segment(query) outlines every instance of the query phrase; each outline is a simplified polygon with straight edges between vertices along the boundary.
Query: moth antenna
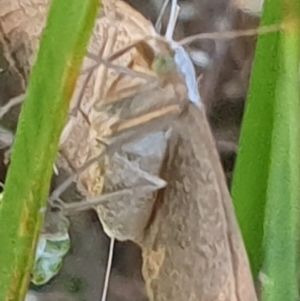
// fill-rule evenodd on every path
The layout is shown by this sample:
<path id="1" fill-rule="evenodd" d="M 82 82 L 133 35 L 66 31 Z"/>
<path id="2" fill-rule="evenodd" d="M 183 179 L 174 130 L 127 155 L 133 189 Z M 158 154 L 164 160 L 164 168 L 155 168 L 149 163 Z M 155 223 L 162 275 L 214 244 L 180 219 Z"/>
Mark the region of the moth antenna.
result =
<path id="1" fill-rule="evenodd" d="M 166 10 L 167 6 L 169 2 L 169 0 L 165 0 L 161 8 L 159 15 L 155 24 L 155 29 L 157 33 L 160 33 L 161 32 L 162 22 L 162 18 Z"/>
<path id="2" fill-rule="evenodd" d="M 148 75 L 142 72 L 136 71 L 129 68 L 120 66 L 112 63 L 107 59 L 103 59 L 97 56 L 87 52 L 86 57 L 87 57 L 97 62 L 93 65 L 82 71 L 82 74 L 88 73 L 94 70 L 100 66 L 102 64 L 107 68 L 113 69 L 114 70 L 121 74 L 124 74 L 133 78 L 141 78 L 146 80 L 150 82 L 156 79 L 154 76 Z"/>
<path id="3" fill-rule="evenodd" d="M 106 301 L 107 291 L 108 291 L 108 287 L 111 271 L 112 262 L 114 250 L 115 240 L 115 238 L 111 238 L 110 243 L 109 250 L 109 254 L 107 264 L 105 277 L 103 290 L 102 294 L 101 301 Z"/>
<path id="4" fill-rule="evenodd" d="M 185 38 L 180 41 L 179 42 L 180 45 L 187 45 L 195 41 L 200 40 L 229 40 L 238 38 L 242 37 L 260 35 L 279 31 L 282 29 L 282 25 L 278 24 L 272 24 L 274 25 L 270 25 L 262 26 L 256 29 L 240 30 L 228 31 L 220 32 L 202 33 L 191 36 Z"/>
<path id="5" fill-rule="evenodd" d="M 180 8 L 177 4 L 177 0 L 172 0 L 171 8 L 170 17 L 166 31 L 165 36 L 166 39 L 169 40 L 173 40 L 173 36 L 175 27 L 177 21 Z"/>

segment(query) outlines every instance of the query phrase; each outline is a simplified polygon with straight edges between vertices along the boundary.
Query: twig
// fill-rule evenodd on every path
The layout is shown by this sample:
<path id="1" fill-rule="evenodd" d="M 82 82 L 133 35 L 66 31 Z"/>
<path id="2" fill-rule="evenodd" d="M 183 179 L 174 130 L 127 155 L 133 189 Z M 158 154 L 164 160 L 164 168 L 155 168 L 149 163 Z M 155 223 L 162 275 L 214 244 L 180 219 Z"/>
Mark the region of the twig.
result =
<path id="1" fill-rule="evenodd" d="M 11 146 L 13 144 L 14 138 L 14 133 L 10 130 L 9 130 L 0 124 L 0 149 L 4 149 Z"/>
<path id="2" fill-rule="evenodd" d="M 177 0 L 172 0 L 172 2 L 170 16 L 168 24 L 165 35 L 165 38 L 168 40 L 172 40 L 173 38 L 174 30 L 176 25 L 179 12 L 180 9 L 178 5 L 177 4 Z"/>
<path id="3" fill-rule="evenodd" d="M 109 253 L 107 265 L 104 284 L 101 300 L 101 301 L 105 301 L 106 299 L 108 288 L 108 287 L 111 271 L 112 262 L 114 250 L 115 238 L 111 238 L 110 241 Z"/>
<path id="4" fill-rule="evenodd" d="M 207 39 L 212 40 L 227 40 L 248 36 L 252 36 L 270 33 L 278 31 L 282 29 L 284 27 L 281 25 L 276 24 L 272 25 L 264 26 L 256 29 L 240 30 L 221 32 L 203 33 L 202 33 L 187 37 L 178 42 L 181 45 L 187 45 L 195 41 L 199 40 L 203 40 Z"/>
<path id="5" fill-rule="evenodd" d="M 93 73 L 93 69 L 90 70 L 87 70 L 86 74 L 87 73 L 88 73 L 85 79 L 81 89 L 75 105 L 71 112 L 69 114 L 73 116 L 77 116 L 78 111 L 82 100 L 85 92 L 87 91 L 85 89 L 89 82 Z M 81 73 L 84 74 L 84 72 Z"/>
<path id="6" fill-rule="evenodd" d="M 2 119 L 5 114 L 13 107 L 16 106 L 24 101 L 25 95 L 26 94 L 21 94 L 15 97 L 10 99 L 6 105 L 5 105 L 0 108 L 0 119 Z"/>

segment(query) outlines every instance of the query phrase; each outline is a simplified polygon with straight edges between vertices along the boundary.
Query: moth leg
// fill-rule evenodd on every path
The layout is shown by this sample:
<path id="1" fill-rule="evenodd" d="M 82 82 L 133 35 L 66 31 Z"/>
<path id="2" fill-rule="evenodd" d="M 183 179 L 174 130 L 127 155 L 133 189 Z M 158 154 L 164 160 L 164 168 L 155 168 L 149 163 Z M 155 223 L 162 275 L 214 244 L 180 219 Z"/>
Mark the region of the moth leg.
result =
<path id="1" fill-rule="evenodd" d="M 77 116 L 78 109 L 80 106 L 82 102 L 86 87 L 91 79 L 92 75 L 96 70 L 96 82 L 93 88 L 93 91 L 94 89 L 92 100 L 89 102 L 93 103 L 98 94 L 97 93 L 99 93 L 99 95 L 103 94 L 103 85 L 105 82 L 107 75 L 107 70 L 103 69 L 104 68 L 99 65 L 90 67 L 81 71 L 81 75 L 86 75 L 86 77 L 81 88 L 78 98 L 76 101 L 76 104 L 74 108 L 71 113 L 72 115 Z M 89 56 L 97 57 L 101 58 L 102 57 L 108 56 L 109 53 L 111 53 L 111 49 L 114 44 L 116 40 L 116 30 L 113 26 L 110 30 L 110 37 L 109 43 L 104 43 L 103 47 L 98 51 L 97 55 L 89 53 L 85 54 L 87 58 L 92 58 Z M 99 78 L 102 78 L 102 84 L 100 83 L 99 82 Z M 96 68 L 99 67 L 98 71 Z M 95 92 L 96 90 L 96 95 L 95 96 Z"/>
<path id="2" fill-rule="evenodd" d="M 118 191 L 100 195 L 92 198 L 87 198 L 79 202 L 69 203 L 67 203 L 61 199 L 60 198 L 51 203 L 51 206 L 60 208 L 64 214 L 67 215 L 71 214 L 77 211 L 83 211 L 91 209 L 95 209 L 98 206 L 104 203 L 108 202 L 115 201 L 120 198 L 125 197 L 131 197 L 137 193 L 139 191 L 136 189 L 124 189 Z"/>
<path id="3" fill-rule="evenodd" d="M 105 231 L 110 237 L 114 237 L 120 240 L 136 239 L 141 236 L 146 226 L 151 215 L 157 192 L 161 189 L 165 187 L 167 183 L 158 176 L 159 169 L 153 168 L 144 161 L 143 170 L 141 167 L 141 160 L 127 159 L 126 151 L 121 153 L 116 153 L 109 159 L 108 168 L 112 171 L 104 175 L 104 186 L 101 194 L 92 198 L 87 198 L 82 201 L 74 203 L 64 203 L 60 202 L 59 206 L 64 215 L 72 214 L 72 212 L 90 209 L 96 209 Z"/>
<path id="4" fill-rule="evenodd" d="M 180 106 L 176 104 L 172 105 L 169 105 L 159 109 L 151 111 L 148 113 L 123 121 L 120 122 L 113 126 L 114 130 L 112 131 L 116 134 L 122 133 L 131 130 L 135 130 L 144 126 L 151 128 L 151 124 L 154 123 L 159 123 L 159 121 L 166 117 L 173 116 L 180 114 L 181 110 Z"/>
<path id="5" fill-rule="evenodd" d="M 121 173 L 125 171 L 133 173 L 140 178 L 144 179 L 145 184 L 139 185 L 138 183 L 133 187 L 127 187 L 123 189 L 107 193 L 91 198 L 87 198 L 83 201 L 72 203 L 67 203 L 59 198 L 52 202 L 51 206 L 60 208 L 65 214 L 69 214 L 75 211 L 81 211 L 90 209 L 94 209 L 98 206 L 104 203 L 116 201 L 123 197 L 130 198 L 134 198 L 143 197 L 147 193 L 151 192 L 155 192 L 160 189 L 166 187 L 166 182 L 158 177 L 147 172 L 134 165 L 126 159 L 118 155 L 116 158 L 123 164 L 119 166 L 122 167 Z"/>
<path id="6" fill-rule="evenodd" d="M 110 156 L 121 149 L 122 145 L 125 143 L 133 142 L 141 138 L 150 133 L 155 131 L 160 130 L 165 126 L 166 130 L 170 128 L 170 123 L 172 119 L 178 117 L 182 110 L 175 106 L 170 106 L 165 109 L 165 111 L 159 112 L 151 112 L 150 115 L 146 116 L 147 121 L 146 123 L 145 117 L 142 119 L 137 119 L 127 120 L 125 123 L 121 122 L 116 125 L 116 132 L 113 136 L 109 137 L 105 137 L 105 144 L 107 145 L 103 152 L 99 155 L 93 158 L 88 161 L 75 171 L 62 183 L 52 192 L 48 200 L 50 204 L 54 204 L 57 199 L 59 199 L 60 195 L 75 181 L 77 177 L 95 163 L 99 161 L 106 156 Z"/>
<path id="7" fill-rule="evenodd" d="M 129 68 L 120 66 L 112 63 L 109 59 L 104 59 L 94 55 L 88 52 L 86 56 L 94 60 L 96 63 L 82 72 L 87 73 L 92 70 L 96 69 L 99 65 L 103 64 L 106 67 L 115 70 L 121 74 L 124 74 L 130 76 L 134 78 L 141 78 L 147 80 L 148 82 L 152 82 L 157 79 L 156 78 L 156 77 L 140 72 L 133 70 Z M 133 45 L 134 46 L 137 44 Z M 121 53 L 120 56 L 122 55 Z"/>

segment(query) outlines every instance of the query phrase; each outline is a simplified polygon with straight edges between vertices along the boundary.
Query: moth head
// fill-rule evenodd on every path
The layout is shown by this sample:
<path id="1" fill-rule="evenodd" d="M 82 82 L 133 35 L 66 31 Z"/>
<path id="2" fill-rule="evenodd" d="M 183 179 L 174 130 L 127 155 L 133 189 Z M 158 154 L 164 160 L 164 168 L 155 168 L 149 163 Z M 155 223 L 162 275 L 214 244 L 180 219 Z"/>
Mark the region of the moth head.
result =
<path id="1" fill-rule="evenodd" d="M 172 53 L 164 53 L 162 54 L 158 54 L 154 59 L 151 66 L 151 69 L 157 73 L 159 75 L 165 75 L 169 73 L 170 71 L 175 70 L 176 66 Z"/>

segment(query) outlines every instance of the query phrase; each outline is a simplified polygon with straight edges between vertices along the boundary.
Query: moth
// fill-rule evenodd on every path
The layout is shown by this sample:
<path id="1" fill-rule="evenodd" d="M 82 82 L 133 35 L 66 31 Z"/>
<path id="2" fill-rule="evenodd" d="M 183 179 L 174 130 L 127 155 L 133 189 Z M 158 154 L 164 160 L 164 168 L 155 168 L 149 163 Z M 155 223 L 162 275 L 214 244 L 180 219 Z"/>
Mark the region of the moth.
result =
<path id="1" fill-rule="evenodd" d="M 148 21 L 122 1 L 103 1 L 103 8 L 96 23 L 70 112 L 70 117 L 61 138 L 60 153 L 66 163 L 65 167 L 75 174 L 78 188 L 89 200 L 88 205 L 95 208 L 106 232 L 112 239 L 133 241 L 141 247 L 143 258 L 143 271 L 149 300 L 237 300 L 257 300 L 245 251 L 216 149 L 196 85 L 196 80 L 188 60 L 184 60 L 185 50 L 174 42 L 167 30 L 166 38 L 159 36 Z M 88 204 L 61 204 L 64 211 L 74 209 Z M 174 0 L 172 8 L 176 16 L 176 4 Z"/>
<path id="2" fill-rule="evenodd" d="M 62 211 L 93 207 L 97 212 L 106 233 L 113 239 L 134 241 L 141 247 L 143 256 L 143 272 L 149 300 L 193 300 L 214 301 L 257 300 L 245 251 L 216 149 L 201 101 L 193 72 L 189 65 L 186 70 L 185 51 L 171 39 L 173 20 L 165 38 L 157 34 L 151 23 L 125 3 L 118 1 L 102 1 L 103 9 L 99 12 L 70 109 L 69 119 L 60 140 L 60 154 L 58 164 L 72 174 L 71 180 L 56 189 L 50 198 L 52 205 L 70 181 L 74 180 L 87 201 L 80 204 L 69 204 L 59 203 Z M 177 6 L 173 5 L 172 11 L 176 13 Z"/>

